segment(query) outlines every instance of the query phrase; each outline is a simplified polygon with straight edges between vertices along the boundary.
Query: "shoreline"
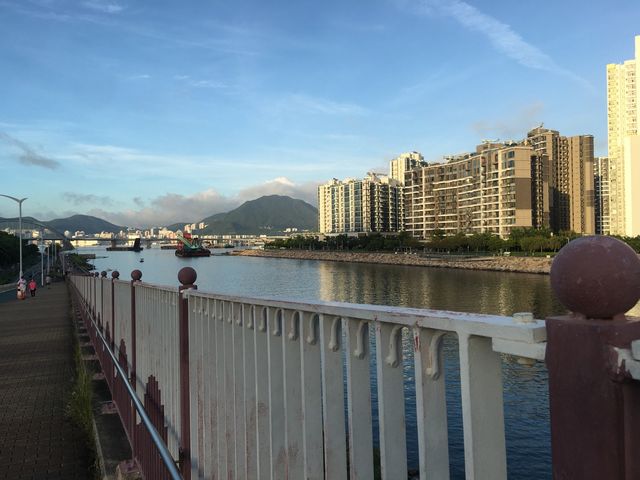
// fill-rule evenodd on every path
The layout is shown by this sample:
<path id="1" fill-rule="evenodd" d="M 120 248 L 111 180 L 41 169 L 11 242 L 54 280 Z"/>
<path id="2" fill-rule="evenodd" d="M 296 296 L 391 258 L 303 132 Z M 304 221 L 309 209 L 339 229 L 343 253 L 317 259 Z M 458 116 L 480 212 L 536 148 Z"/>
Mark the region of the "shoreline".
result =
<path id="1" fill-rule="evenodd" d="M 374 264 L 408 266 L 476 270 L 538 274 L 549 275 L 552 259 L 540 257 L 503 257 L 497 256 L 458 258 L 429 258 L 406 254 L 361 252 L 319 251 L 295 250 L 241 250 L 232 252 L 231 255 L 294 259 L 303 260 L 316 260 L 357 263 L 370 263 Z"/>

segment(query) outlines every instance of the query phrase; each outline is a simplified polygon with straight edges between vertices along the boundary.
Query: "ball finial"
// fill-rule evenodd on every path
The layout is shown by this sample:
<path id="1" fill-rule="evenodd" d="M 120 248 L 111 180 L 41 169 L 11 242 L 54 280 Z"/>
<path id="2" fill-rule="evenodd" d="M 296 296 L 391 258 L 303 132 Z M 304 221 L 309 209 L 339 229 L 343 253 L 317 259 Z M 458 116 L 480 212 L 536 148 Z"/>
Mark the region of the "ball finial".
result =
<path id="1" fill-rule="evenodd" d="M 111 273 L 111 277 L 114 279 L 118 279 L 120 275 L 118 271 L 116 270 L 115 270 Z"/>
<path id="2" fill-rule="evenodd" d="M 142 273 L 140 270 L 136 269 L 131 272 L 131 277 L 133 281 L 139 281 L 142 277 Z"/>
<path id="3" fill-rule="evenodd" d="M 623 242 L 612 237 L 602 236 L 588 236 L 576 239 L 561 249 L 553 261 L 550 272 L 552 289 L 560 302 L 572 312 L 584 315 L 588 318 L 601 319 L 610 319 L 624 314 L 634 306 L 640 298 L 640 259 L 633 249 Z"/>
<path id="4" fill-rule="evenodd" d="M 192 285 L 196 282 L 197 276 L 197 272 L 191 267 L 183 267 L 178 273 L 178 279 L 180 283 L 184 286 L 188 286 Z"/>
<path id="5" fill-rule="evenodd" d="M 102 271 L 100 274 L 102 278 L 106 278 L 107 277 L 107 273 L 106 271 Z"/>

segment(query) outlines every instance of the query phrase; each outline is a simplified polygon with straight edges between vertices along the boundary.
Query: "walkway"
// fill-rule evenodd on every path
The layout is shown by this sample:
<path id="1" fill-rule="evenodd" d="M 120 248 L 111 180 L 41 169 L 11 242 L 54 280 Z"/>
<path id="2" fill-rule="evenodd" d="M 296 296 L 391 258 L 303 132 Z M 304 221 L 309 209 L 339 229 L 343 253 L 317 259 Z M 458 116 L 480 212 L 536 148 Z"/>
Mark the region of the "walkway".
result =
<path id="1" fill-rule="evenodd" d="M 65 408 L 71 391 L 73 379 L 73 347 L 68 292 L 65 283 L 56 283 L 50 290 L 39 288 L 35 298 L 28 297 L 25 301 L 13 300 L 0 304 L 0 479 L 78 479 L 89 478 L 88 447 L 81 433 L 65 416 Z"/>

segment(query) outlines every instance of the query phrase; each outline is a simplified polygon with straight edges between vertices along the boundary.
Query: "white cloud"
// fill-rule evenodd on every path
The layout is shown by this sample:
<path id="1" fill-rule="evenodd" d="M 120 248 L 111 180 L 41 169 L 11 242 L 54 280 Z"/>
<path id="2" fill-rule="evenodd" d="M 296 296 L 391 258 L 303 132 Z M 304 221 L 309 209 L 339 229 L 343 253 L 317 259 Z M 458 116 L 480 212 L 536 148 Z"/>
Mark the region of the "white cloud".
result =
<path id="1" fill-rule="evenodd" d="M 70 192 L 64 192 L 62 195 L 63 198 L 74 205 L 93 204 L 101 204 L 106 206 L 111 205 L 114 203 L 112 198 L 105 195 L 85 194 Z"/>
<path id="2" fill-rule="evenodd" d="M 137 208 L 133 208 L 120 211 L 112 211 L 101 208 L 90 209 L 87 214 L 96 216 L 119 225 L 143 227 L 154 226 L 164 226 L 179 222 L 195 222 L 217 213 L 229 211 L 247 201 L 266 195 L 284 195 L 303 200 L 315 205 L 317 186 L 320 182 L 307 182 L 298 184 L 285 177 L 279 177 L 260 184 L 248 187 L 231 196 L 222 195 L 214 189 L 210 189 L 189 195 L 170 193 L 146 200 L 136 196 L 133 200 Z"/>
<path id="3" fill-rule="evenodd" d="M 141 80 L 150 79 L 151 77 L 151 75 L 147 74 L 135 74 L 127 77 L 128 80 Z"/>
<path id="4" fill-rule="evenodd" d="M 60 167 L 60 162 L 49 157 L 37 153 L 31 146 L 20 140 L 6 133 L 0 131 L 0 141 L 16 149 L 20 152 L 17 158 L 19 162 L 26 165 L 42 167 L 53 170 Z"/>
<path id="5" fill-rule="evenodd" d="M 545 105 L 541 102 L 536 102 L 525 106 L 511 116 L 498 120 L 480 120 L 473 123 L 471 127 L 476 134 L 486 138 L 488 136 L 497 136 L 499 139 L 506 140 L 522 138 L 525 133 L 541 123 Z"/>
<path id="6" fill-rule="evenodd" d="M 291 94 L 284 99 L 282 106 L 289 109 L 315 114 L 338 115 L 362 115 L 368 112 L 366 109 L 358 105 L 351 103 L 343 103 L 302 94 Z"/>
<path id="7" fill-rule="evenodd" d="M 114 2 L 97 0 L 86 0 L 81 4 L 86 8 L 104 13 L 113 14 L 119 13 L 125 10 L 123 6 Z"/>
<path id="8" fill-rule="evenodd" d="M 477 8 L 462 0 L 421 0 L 418 5 L 421 13 L 428 15 L 442 15 L 452 18 L 468 30 L 478 33 L 486 37 L 495 49 L 522 65 L 529 68 L 554 72 L 572 79 L 589 89 L 593 89 L 592 85 L 580 76 L 560 66 L 547 54 L 535 46 L 529 43 L 509 25 L 488 14 L 481 11 Z"/>

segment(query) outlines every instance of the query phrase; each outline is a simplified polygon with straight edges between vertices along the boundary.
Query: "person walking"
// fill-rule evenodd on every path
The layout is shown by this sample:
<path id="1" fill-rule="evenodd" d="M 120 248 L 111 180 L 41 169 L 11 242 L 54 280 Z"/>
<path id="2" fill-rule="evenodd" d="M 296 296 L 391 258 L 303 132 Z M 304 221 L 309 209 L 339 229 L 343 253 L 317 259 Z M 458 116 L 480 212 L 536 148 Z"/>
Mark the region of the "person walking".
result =
<path id="1" fill-rule="evenodd" d="M 30 291 L 31 297 L 35 297 L 37 286 L 36 282 L 32 277 L 31 280 L 29 282 L 28 287 Z"/>
<path id="2" fill-rule="evenodd" d="M 45 283 L 47 287 L 47 289 L 50 289 L 51 279 L 51 278 L 48 274 L 45 278 Z"/>
<path id="3" fill-rule="evenodd" d="M 18 282 L 17 287 L 17 298 L 23 301 L 26 297 L 26 289 L 27 285 L 26 281 L 23 276 L 22 276 Z"/>

